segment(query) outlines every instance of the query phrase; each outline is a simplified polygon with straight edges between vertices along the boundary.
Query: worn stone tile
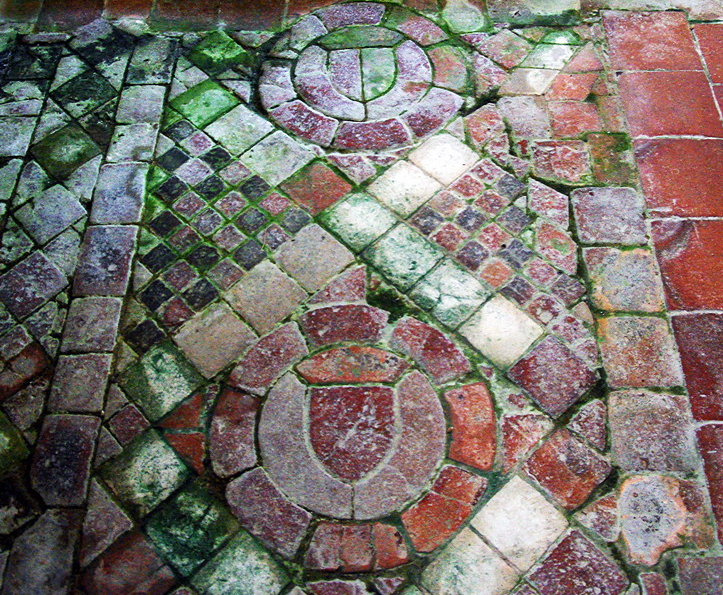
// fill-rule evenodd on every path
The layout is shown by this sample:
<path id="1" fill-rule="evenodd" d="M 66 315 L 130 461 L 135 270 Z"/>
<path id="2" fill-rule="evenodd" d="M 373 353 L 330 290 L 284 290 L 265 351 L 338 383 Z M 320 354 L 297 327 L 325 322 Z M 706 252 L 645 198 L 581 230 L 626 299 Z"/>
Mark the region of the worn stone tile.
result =
<path id="1" fill-rule="evenodd" d="M 104 226 L 98 225 L 89 227 L 85 234 L 78 261 L 79 261 L 73 285 L 74 294 L 82 296 L 98 295 L 124 296 L 130 277 L 130 267 L 136 239 L 138 228 L 134 226 Z"/>
<path id="2" fill-rule="evenodd" d="M 720 574 L 723 569 L 723 557 L 717 556 L 712 556 L 707 558 L 685 557 L 681 557 L 677 559 L 680 584 L 683 595 L 691 595 L 708 592 L 712 595 L 717 595 L 722 592 L 720 580 Z"/>
<path id="3" fill-rule="evenodd" d="M 39 197 L 31 203 L 26 204 L 14 215 L 33 238 L 40 244 L 44 244 L 84 216 L 86 215 L 86 211 L 76 197 L 59 184 L 48 189 Z"/>
<path id="4" fill-rule="evenodd" d="M 579 411 L 573 416 L 567 426 L 570 430 L 579 434 L 599 450 L 604 451 L 607 445 L 607 408 L 604 402 L 600 400 L 592 400 L 581 407 Z"/>
<path id="5" fill-rule="evenodd" d="M 80 506 L 84 504 L 87 492 L 91 464 L 95 447 L 95 442 L 100 424 L 100 418 L 86 415 L 49 415 L 45 417 L 38 440 L 38 444 L 35 450 L 30 474 L 31 484 L 36 492 L 40 494 L 46 504 L 50 506 Z"/>
<path id="6" fill-rule="evenodd" d="M 642 248 L 624 251 L 614 248 L 584 248 L 583 255 L 593 286 L 591 297 L 596 307 L 610 311 L 621 311 L 658 312 L 664 310 L 663 286 L 653 252 Z"/>
<path id="7" fill-rule="evenodd" d="M 505 82 L 500 86 L 499 93 L 504 96 L 528 95 L 535 96 L 543 95 L 547 91 L 555 77 L 559 71 L 555 70 L 538 68 L 525 68 L 521 67 L 514 70 Z"/>
<path id="8" fill-rule="evenodd" d="M 510 378 L 529 392 L 544 411 L 556 417 L 564 412 L 596 383 L 596 374 L 576 355 L 556 338 L 548 337 L 541 342 L 514 366 L 509 371 Z"/>
<path id="9" fill-rule="evenodd" d="M 536 490 L 518 476 L 514 476 L 472 519 L 471 524 L 480 533 L 518 568 L 522 571 L 527 571 L 569 525 L 563 515 Z"/>
<path id="10" fill-rule="evenodd" d="M 127 515 L 111 498 L 96 480 L 92 480 L 90 485 L 87 511 L 83 524 L 80 552 L 80 565 L 85 567 L 101 554 L 123 534 L 132 528 L 132 521 Z"/>
<path id="11" fill-rule="evenodd" d="M 71 589 L 73 551 L 78 541 L 82 515 L 80 511 L 64 509 L 52 509 L 47 511 L 24 532 L 15 539 L 8 558 L 1 593 L 5 595 L 29 595 L 33 593 L 47 593 L 51 595 L 59 595 Z"/>
<path id="12" fill-rule="evenodd" d="M 665 320 L 659 318 L 630 316 L 601 318 L 598 322 L 598 330 L 601 340 L 600 348 L 607 373 L 609 385 L 613 388 L 634 387 L 669 387 L 682 385 L 683 379 L 680 361 L 672 334 Z"/>
<path id="13" fill-rule="evenodd" d="M 525 313 L 510 301 L 500 296 L 496 296 L 489 301 L 461 327 L 460 333 L 470 341 L 481 353 L 500 366 L 507 367 L 511 365 L 521 357 L 527 350 L 543 333 L 543 329 Z"/>
<path id="14" fill-rule="evenodd" d="M 235 156 L 241 155 L 273 130 L 273 126 L 266 120 L 243 105 L 238 105 L 230 111 L 205 128 L 204 131 Z"/>
<path id="15" fill-rule="evenodd" d="M 448 391 L 443 395 L 449 406 L 452 420 L 452 440 L 449 452 L 450 458 L 481 470 L 487 470 L 491 468 L 495 458 L 496 448 L 496 417 L 490 393 L 484 383 L 475 383 Z"/>
<path id="16" fill-rule="evenodd" d="M 601 550 L 579 532 L 575 530 L 565 537 L 546 558 L 538 569 L 531 575 L 530 580 L 543 595 L 590 595 L 594 594 L 607 595 L 619 595 L 628 587 L 629 581 L 616 564 L 609 560 Z"/>
<path id="17" fill-rule="evenodd" d="M 573 208 L 578 227 L 578 233 L 583 244 L 612 244 L 637 245 L 646 243 L 642 198 L 631 188 L 582 188 L 573 191 L 571 196 Z"/>
<path id="18" fill-rule="evenodd" d="M 304 228 L 294 237 L 282 245 L 275 254 L 276 262 L 305 289 L 310 292 L 317 291 L 331 278 L 355 260 L 353 254 L 318 225 L 313 224 Z M 318 257 L 323 254 L 323 258 Z"/>
<path id="19" fill-rule="evenodd" d="M 408 217 L 419 207 L 433 196 L 441 187 L 440 183 L 425 173 L 418 167 L 406 161 L 399 161 L 371 184 L 367 189 L 369 193 L 401 216 Z"/>
<path id="20" fill-rule="evenodd" d="M 458 535 L 423 572 L 421 582 L 424 587 L 433 593 L 448 593 L 452 595 L 501 595 L 507 593 L 517 582 L 518 572 L 506 563 L 474 533 L 469 529 L 463 529 Z"/>
<path id="21" fill-rule="evenodd" d="M 352 189 L 352 186 L 327 166 L 320 162 L 315 162 L 300 171 L 296 176 L 282 184 L 281 188 L 295 203 L 308 209 L 313 216 L 337 202 Z"/>
<path id="22" fill-rule="evenodd" d="M 574 510 L 584 503 L 596 487 L 605 480 L 611 470 L 610 464 L 592 449 L 578 440 L 567 430 L 558 430 L 531 456 L 524 468 L 525 472 L 534 479 L 565 509 Z"/>
<path id="23" fill-rule="evenodd" d="M 168 501 L 164 507 L 149 517 L 145 531 L 156 548 L 169 563 L 184 576 L 192 575 L 234 532 L 238 528 L 235 520 L 225 507 L 203 487 L 198 484 L 191 484 Z"/>
<path id="24" fill-rule="evenodd" d="M 155 421 L 169 413 L 201 384 L 202 378 L 186 360 L 178 349 L 168 341 L 157 345 L 144 354 L 142 358 L 125 370 L 120 380 L 120 385 L 129 396 L 143 411 L 151 421 Z"/>
<path id="25" fill-rule="evenodd" d="M 102 467 L 102 476 L 115 495 L 137 516 L 144 516 L 168 498 L 189 476 L 190 471 L 173 450 L 155 431 L 149 431 L 136 439 L 118 456 Z"/>
<path id="26" fill-rule="evenodd" d="M 0 137 L 10 142 L 4 142 L 0 152 L 3 157 L 16 156 L 23 157 L 27 152 L 37 120 L 37 118 L 17 116 L 9 116 L 0 118 Z"/>
<path id="27" fill-rule="evenodd" d="M 230 362 L 235 360 L 256 340 L 256 336 L 233 312 L 225 303 L 217 303 L 208 307 L 185 323 L 174 336 L 174 340 L 186 356 L 206 378 L 211 378 L 227 366 Z"/>
<path id="28" fill-rule="evenodd" d="M 382 272 L 386 278 L 402 290 L 407 290 L 432 269 L 443 256 L 442 250 L 405 225 L 399 224 L 364 252 L 364 256 Z"/>
<path id="29" fill-rule="evenodd" d="M 112 224 L 137 223 L 140 218 L 146 186 L 146 179 L 148 172 L 148 165 L 135 163 L 123 164 L 109 164 L 101 167 L 100 172 L 96 186 L 90 219 L 93 224 Z"/>
<path id="30" fill-rule="evenodd" d="M 276 324 L 293 312 L 307 297 L 306 292 L 293 280 L 284 273 L 275 265 L 269 261 L 265 261 L 255 267 L 225 294 L 225 298 L 235 311 L 240 313 L 254 328 L 258 333 L 265 334 L 272 330 Z"/>
<path id="31" fill-rule="evenodd" d="M 85 569 L 80 578 L 80 583 L 86 591 L 107 593 L 111 595 L 118 595 L 139 590 L 150 595 L 163 595 L 176 585 L 177 581 L 172 571 L 157 554 L 151 545 L 140 532 L 135 531 L 126 535 L 115 543 L 89 567 Z"/>
<path id="32" fill-rule="evenodd" d="M 12 314 L 22 318 L 26 316 L 59 293 L 67 284 L 67 280 L 60 270 L 41 252 L 35 252 L 0 277 L 0 299 Z"/>
<path id="33" fill-rule="evenodd" d="M 585 185 L 591 178 L 591 170 L 588 147 L 585 142 L 576 140 L 558 140 L 548 141 L 535 141 L 531 147 L 533 166 L 535 174 L 543 179 L 556 181 L 571 185 Z"/>
<path id="34" fill-rule="evenodd" d="M 0 437 L 2 437 L 2 447 L 0 450 L 0 471 L 7 472 L 20 462 L 28 457 L 30 453 L 22 436 L 18 430 L 4 414 L 0 413 Z"/>
<path id="35" fill-rule="evenodd" d="M 243 164 L 262 176 L 270 185 L 277 185 L 290 177 L 314 158 L 314 154 L 303 146 L 281 131 L 277 131 L 263 139 L 252 148 L 241 155 L 240 160 Z"/>
<path id="36" fill-rule="evenodd" d="M 214 412 L 210 432 L 209 447 L 211 462 L 215 473 L 222 477 L 232 476 L 253 466 L 257 460 L 254 444 L 254 435 L 259 401 L 251 396 L 227 389 L 220 396 Z"/>
<path id="37" fill-rule="evenodd" d="M 122 306 L 122 301 L 116 298 L 104 297 L 89 297 L 72 300 L 68 313 L 61 345 L 61 351 L 65 353 L 75 353 L 110 352 L 114 350 Z"/>
<path id="38" fill-rule="evenodd" d="M 450 184 L 476 163 L 477 155 L 466 145 L 449 134 L 442 134 L 431 137 L 409 155 L 409 160 L 423 171 L 445 185 Z"/>
<path id="39" fill-rule="evenodd" d="M 327 227 L 338 236 L 354 251 L 362 250 L 394 226 L 396 222 L 395 216 L 378 202 L 366 194 L 357 193 L 337 203 L 322 215 L 322 220 Z"/>
<path id="40" fill-rule="evenodd" d="M 84 354 L 80 355 L 61 355 L 57 363 L 48 405 L 50 411 L 56 412 L 60 411 L 100 413 L 103 407 L 107 383 L 111 368 L 111 356 L 106 354 Z"/>
<path id="41" fill-rule="evenodd" d="M 219 595 L 232 589 L 240 595 L 277 595 L 289 581 L 288 576 L 279 563 L 274 560 L 248 533 L 242 531 L 228 543 L 229 544 L 213 557 L 205 567 L 193 577 L 192 583 L 199 591 L 211 595 Z"/>
<path id="42" fill-rule="evenodd" d="M 161 117 L 165 95 L 165 87 L 152 85 L 127 86 L 121 94 L 116 115 L 116 120 L 119 124 L 158 123 Z"/>

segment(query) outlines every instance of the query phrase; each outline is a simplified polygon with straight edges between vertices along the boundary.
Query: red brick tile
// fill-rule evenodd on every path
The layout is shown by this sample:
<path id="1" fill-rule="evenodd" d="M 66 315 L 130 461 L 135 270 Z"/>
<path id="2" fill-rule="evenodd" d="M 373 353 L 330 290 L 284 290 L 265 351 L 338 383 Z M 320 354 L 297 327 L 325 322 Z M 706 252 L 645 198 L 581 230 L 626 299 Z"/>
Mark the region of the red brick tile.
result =
<path id="1" fill-rule="evenodd" d="M 87 593 L 103 593 L 109 595 L 126 595 L 132 593 L 142 593 L 146 595 L 164 595 L 175 585 L 176 580 L 171 570 L 155 552 L 153 548 L 140 533 L 134 532 L 118 541 L 90 567 L 81 576 L 80 583 Z"/>
<path id="2" fill-rule="evenodd" d="M 366 294 L 366 268 L 363 266 L 353 268 L 349 269 L 333 280 L 308 301 L 312 304 L 319 304 L 341 302 L 347 302 L 364 301 Z"/>
<path id="3" fill-rule="evenodd" d="M 298 204 L 306 208 L 314 215 L 337 202 L 342 197 L 351 190 L 351 185 L 322 163 L 316 162 L 303 170 L 291 180 L 287 181 L 281 186 L 288 196 Z"/>
<path id="4" fill-rule="evenodd" d="M 701 72 L 657 72 L 635 72 L 623 73 L 619 78 L 620 97 L 627 117 L 632 135 L 637 136 L 697 135 L 713 137 L 723 137 L 723 127 L 705 74 Z"/>
<path id="5" fill-rule="evenodd" d="M 571 74 L 565 73 L 560 73 L 554 80 L 546 96 L 550 100 L 566 100 L 583 101 L 590 95 L 593 86 L 599 75 L 597 72 L 588 72 L 584 73 L 575 73 Z"/>
<path id="6" fill-rule="evenodd" d="M 589 103 L 581 101 L 552 101 L 548 103 L 548 108 L 550 112 L 552 129 L 556 138 L 573 138 L 578 137 L 588 132 L 602 131 L 603 125 L 597 111 L 597 106 L 593 103 Z"/>
<path id="7" fill-rule="evenodd" d="M 387 322 L 388 312 L 368 306 L 356 305 L 344 305 L 342 306 L 330 306 L 316 309 L 306 313 L 301 319 L 302 328 L 309 339 L 317 345 L 325 345 L 338 342 L 349 341 L 374 343 L 381 338 L 381 334 Z"/>
<path id="8" fill-rule="evenodd" d="M 197 394 L 189 401 L 181 405 L 166 418 L 157 425 L 167 429 L 187 429 L 198 428 L 201 423 L 201 417 L 203 409 L 203 394 Z"/>
<path id="9" fill-rule="evenodd" d="M 459 348 L 449 339 L 440 332 L 432 327 L 413 318 L 405 318 L 398 323 L 392 334 L 391 345 L 410 356 L 431 375 L 436 384 L 440 384 L 461 376 L 470 371 L 470 363 Z"/>
<path id="10" fill-rule="evenodd" d="M 150 424 L 134 404 L 129 404 L 113 416 L 109 422 L 110 429 L 115 437 L 121 445 L 126 445 L 137 436 L 141 434 Z"/>
<path id="11" fill-rule="evenodd" d="M 556 140 L 554 141 L 539 141 L 534 143 L 532 147 L 532 153 L 534 168 L 537 175 L 546 179 L 553 179 L 572 184 L 577 184 L 581 182 L 591 173 L 586 142 L 575 140 Z"/>
<path id="12" fill-rule="evenodd" d="M 618 517 L 618 506 L 616 494 L 610 494 L 595 501 L 577 513 L 575 517 L 580 523 L 608 542 L 613 542 L 618 539 L 620 532 L 620 525 Z"/>
<path id="13" fill-rule="evenodd" d="M 338 476 L 349 481 L 357 481 L 377 467 L 391 449 L 394 437 L 394 396 L 391 388 L 376 386 L 334 386 L 330 387 L 312 387 L 310 391 L 309 408 L 309 434 L 311 445 L 320 462 Z"/>
<path id="14" fill-rule="evenodd" d="M 380 523 L 374 523 L 373 528 L 372 539 L 373 539 L 375 554 L 375 569 L 388 569 L 397 567 L 409 561 L 409 557 L 407 547 L 403 537 L 395 527 Z"/>
<path id="15" fill-rule="evenodd" d="M 605 450 L 607 442 L 606 407 L 603 401 L 595 400 L 584 405 L 576 415 L 571 420 L 568 425 L 568 429 L 576 432 L 585 438 L 592 444 L 600 450 Z"/>
<path id="16" fill-rule="evenodd" d="M 723 186 L 723 140 L 709 139 L 657 139 L 635 141 L 634 147 L 642 184 L 648 207 L 653 215 L 663 216 L 700 217 L 723 217 L 723 202 L 720 191 Z"/>
<path id="17" fill-rule="evenodd" d="M 712 80 L 715 83 L 723 84 L 723 24 L 706 23 L 696 24 L 694 31 L 695 35 L 698 40 L 704 59 Z"/>
<path id="18" fill-rule="evenodd" d="M 602 20 L 608 40 L 611 66 L 616 70 L 701 70 L 701 63 L 697 54 L 685 13 L 681 12 L 608 12 Z"/>
<path id="19" fill-rule="evenodd" d="M 553 337 L 549 337 L 540 343 L 527 355 L 517 362 L 508 373 L 511 379 L 528 391 L 539 405 L 550 415 L 559 416 L 564 412 L 596 382 L 596 376 L 585 363 L 557 339 Z"/>
<path id="20" fill-rule="evenodd" d="M 237 388 L 242 388 L 258 395 L 264 394 L 273 380 L 279 376 L 285 369 L 301 360 L 309 352 L 296 324 L 290 323 L 277 329 L 257 342 L 246 354 L 232 372 L 228 383 Z"/>
<path id="21" fill-rule="evenodd" d="M 297 369 L 302 376 L 310 383 L 339 383 L 343 384 L 370 383 L 387 383 L 394 382 L 408 368 L 408 364 L 397 356 L 389 352 L 375 348 L 360 346 L 349 346 L 329 350 L 316 355 L 300 364 Z"/>
<path id="22" fill-rule="evenodd" d="M 723 362 L 723 313 L 704 313 L 676 316 L 672 318 L 674 332 L 680 352 L 684 372 L 694 418 L 699 421 L 710 420 L 723 421 Z"/>
<path id="23" fill-rule="evenodd" d="M 450 407 L 453 427 L 452 441 L 449 454 L 450 458 L 482 470 L 490 469 L 494 461 L 496 446 L 496 422 L 494 408 L 489 392 L 483 383 L 476 383 L 446 392 L 444 396 Z"/>
<path id="24" fill-rule="evenodd" d="M 103 7 L 103 0 L 44 0 L 37 22 L 40 30 L 47 30 L 48 28 L 68 30 L 73 29 L 91 22 L 100 17 Z"/>
<path id="25" fill-rule="evenodd" d="M 652 234 L 662 274 L 669 308 L 677 310 L 723 309 L 723 220 L 661 220 L 652 222 Z"/>
<path id="26" fill-rule="evenodd" d="M 523 469 L 532 477 L 562 506 L 568 510 L 574 510 L 583 504 L 597 486 L 605 480 L 611 470 L 610 464 L 592 449 L 577 439 L 567 430 L 557 430 L 530 458 Z"/>
<path id="27" fill-rule="evenodd" d="M 115 19 L 126 17 L 139 18 L 146 18 L 150 15 L 152 4 L 152 0 L 105 0 L 105 7 L 104 16 Z"/>
<path id="28" fill-rule="evenodd" d="M 713 512 L 717 522 L 718 530 L 718 540 L 723 543 L 723 424 L 715 424 L 703 425 L 697 431 L 699 447 L 703 460 Z"/>
<path id="29" fill-rule="evenodd" d="M 33 342 L 27 346 L 14 358 L 10 362 L 5 364 L 6 367 L 0 373 L 0 401 L 14 394 L 35 377 L 49 367 L 50 363 L 43 349 L 39 343 Z"/>
<path id="30" fill-rule="evenodd" d="M 723 84 L 718 84 L 713 86 L 713 92 L 719 107 L 723 113 Z"/>
<path id="31" fill-rule="evenodd" d="M 553 264 L 560 269 L 570 274 L 575 274 L 577 267 L 577 245 L 569 234 L 544 221 L 538 221 L 536 227 L 535 246 L 538 253 L 549 260 Z"/>
<path id="32" fill-rule="evenodd" d="M 479 148 L 485 145 L 495 136 L 504 132 L 505 128 L 504 122 L 495 105 L 487 104 L 464 118 L 465 124 L 475 147 Z"/>
<path id="33" fill-rule="evenodd" d="M 429 552 L 443 543 L 462 525 L 485 490 L 487 484 L 486 480 L 454 466 L 448 465 L 443 468 L 428 494 L 416 504 L 402 514 L 402 520 L 416 550 L 422 552 Z"/>
<path id="34" fill-rule="evenodd" d="M 214 472 L 223 477 L 230 476 L 253 466 L 257 461 L 254 442 L 254 435 L 256 423 L 256 414 L 259 407 L 259 400 L 247 395 L 226 388 L 219 398 L 214 414 L 210 431 L 210 454 Z"/>
<path id="35" fill-rule="evenodd" d="M 668 595 L 668 591 L 665 578 L 663 575 L 655 572 L 647 572 L 639 574 L 639 579 L 642 590 L 642 595 Z"/>
<path id="36" fill-rule="evenodd" d="M 244 474 L 227 485 L 226 497 L 232 512 L 245 528 L 267 545 L 287 558 L 292 558 L 296 553 L 306 532 L 312 517 L 310 513 L 288 501 L 270 480 L 262 468 L 258 468 Z"/>
<path id="37" fill-rule="evenodd" d="M 220 0 L 212 0 L 200 4 L 192 0 L 156 0 L 151 17 L 151 22 L 159 26 L 184 27 L 202 30 L 215 25 L 218 19 Z"/>
<path id="38" fill-rule="evenodd" d="M 542 564 L 532 575 L 530 579 L 542 595 L 618 595 L 626 589 L 629 582 L 618 566 L 607 558 L 596 545 L 577 531 L 572 531 L 547 557 Z"/>
<path id="39" fill-rule="evenodd" d="M 245 30 L 268 29 L 278 28 L 282 20 L 285 5 L 277 0 L 255 0 L 251 2 L 244 0 L 223 0 L 219 5 L 218 21 L 231 28 L 241 28 Z"/>
<path id="40" fill-rule="evenodd" d="M 592 43 L 589 43 L 565 66 L 564 71 L 570 73 L 582 73 L 599 71 L 603 71 L 603 66 Z"/>
<path id="41" fill-rule="evenodd" d="M 166 434 L 166 439 L 168 442 L 181 457 L 184 460 L 199 474 L 204 473 L 205 445 L 205 433 L 195 432 L 193 433 Z"/>

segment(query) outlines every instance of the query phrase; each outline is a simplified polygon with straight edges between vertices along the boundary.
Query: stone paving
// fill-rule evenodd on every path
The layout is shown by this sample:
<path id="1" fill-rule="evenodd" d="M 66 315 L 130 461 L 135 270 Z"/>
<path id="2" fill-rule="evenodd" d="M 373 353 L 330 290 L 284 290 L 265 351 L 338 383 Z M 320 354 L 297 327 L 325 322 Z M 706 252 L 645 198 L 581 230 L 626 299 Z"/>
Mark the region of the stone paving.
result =
<path id="1" fill-rule="evenodd" d="M 492 1 L 488 8 L 451 0 L 439 11 L 379 2 L 347 2 L 287 13 L 287 25 L 276 29 L 151 32 L 140 20 L 95 20 L 67 33 L 26 32 L 9 26 L 0 39 L 0 486 L 0 595 L 176 595 L 718 595 L 723 593 L 723 346 L 723 288 L 719 234 L 723 172 L 723 25 L 708 14 L 675 11 L 575 13 L 526 15 L 522 25 Z"/>

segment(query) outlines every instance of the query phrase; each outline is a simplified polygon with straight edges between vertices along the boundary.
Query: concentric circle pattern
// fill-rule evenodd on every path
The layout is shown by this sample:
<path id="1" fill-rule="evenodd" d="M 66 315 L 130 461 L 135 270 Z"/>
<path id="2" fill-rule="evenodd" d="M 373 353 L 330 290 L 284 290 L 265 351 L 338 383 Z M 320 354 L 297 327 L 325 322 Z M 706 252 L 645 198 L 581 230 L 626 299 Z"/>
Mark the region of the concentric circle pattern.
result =
<path id="1" fill-rule="evenodd" d="M 450 84 L 435 76 L 433 54 L 435 44 L 449 39 L 447 34 L 430 20 L 398 7 L 391 8 L 382 4 L 361 2 L 340 5 L 321 10 L 300 20 L 275 45 L 271 55 L 275 59 L 264 64 L 259 83 L 259 94 L 263 105 L 275 121 L 296 135 L 319 145 L 348 150 L 383 150 L 408 145 L 442 127 L 462 107 L 462 96 L 448 88 Z M 466 79 L 466 66 L 462 63 L 462 79 Z M 458 81 L 455 89 L 462 90 Z"/>

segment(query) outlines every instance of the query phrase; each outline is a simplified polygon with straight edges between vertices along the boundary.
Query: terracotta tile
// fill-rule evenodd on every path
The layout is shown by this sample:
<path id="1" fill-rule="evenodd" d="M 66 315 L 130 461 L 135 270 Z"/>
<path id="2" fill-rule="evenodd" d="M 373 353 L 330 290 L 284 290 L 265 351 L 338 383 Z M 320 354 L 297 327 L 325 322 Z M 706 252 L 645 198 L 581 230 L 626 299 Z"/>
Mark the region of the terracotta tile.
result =
<path id="1" fill-rule="evenodd" d="M 653 215 L 691 217 L 723 217 L 723 202 L 720 191 L 723 184 L 723 140 L 709 139 L 657 139 L 634 141 L 634 148 L 647 205 Z"/>
<path id="2" fill-rule="evenodd" d="M 681 12 L 609 12 L 602 18 L 609 45 L 611 66 L 617 70 L 700 70 L 702 66 L 696 51 L 685 14 Z"/>
<path id="3" fill-rule="evenodd" d="M 552 101 L 547 105 L 550 112 L 552 129 L 556 138 L 572 138 L 580 136 L 588 132 L 602 131 L 603 125 L 594 103 L 589 103 L 581 101 Z"/>
<path id="4" fill-rule="evenodd" d="M 718 524 L 718 540 L 723 542 L 723 424 L 710 424 L 700 427 L 697 431 L 699 449 L 703 458 L 704 466 L 713 512 Z M 691 595 L 695 591 L 690 591 Z"/>
<path id="5" fill-rule="evenodd" d="M 660 265 L 669 308 L 675 310 L 723 309 L 723 229 L 723 220 L 660 220 L 652 222 L 652 234 Z"/>
<path id="6" fill-rule="evenodd" d="M 244 0 L 223 0 L 219 5 L 219 21 L 228 27 L 250 30 L 278 28 L 281 23 L 284 11 L 284 3 L 277 0 L 255 0 L 251 2 Z"/>
<path id="7" fill-rule="evenodd" d="M 58 28 L 68 30 L 87 24 L 100 17 L 103 6 L 103 0 L 44 0 L 42 8 L 38 17 L 38 25 L 41 30 L 49 28 Z"/>
<path id="8" fill-rule="evenodd" d="M 707 79 L 703 72 L 632 72 L 619 75 L 619 88 L 624 110 L 627 116 L 632 136 L 697 135 L 715 137 L 723 137 L 723 127 L 711 93 Z"/>
<path id="9" fill-rule="evenodd" d="M 151 16 L 151 21 L 162 26 L 185 26 L 197 29 L 202 29 L 213 25 L 217 22 L 219 6 L 219 0 L 213 0 L 199 4 L 191 0 L 157 0 Z"/>
<path id="10" fill-rule="evenodd" d="M 723 359 L 723 315 L 718 312 L 673 316 L 672 321 L 674 332 L 679 348 L 693 415 L 696 420 L 723 420 L 723 368 L 720 364 Z"/>
<path id="11" fill-rule="evenodd" d="M 105 0 L 105 8 L 104 15 L 114 19 L 126 17 L 141 18 L 147 18 L 150 14 L 153 0 Z"/>
<path id="12" fill-rule="evenodd" d="M 490 469 L 494 461 L 496 442 L 496 422 L 493 404 L 486 386 L 482 383 L 476 383 L 446 392 L 445 397 L 450 407 L 453 424 L 453 435 L 450 450 L 450 458 L 470 465 L 479 469 L 486 470 Z"/>
<path id="13" fill-rule="evenodd" d="M 689 558 L 678 558 L 679 577 L 682 595 L 701 595 L 704 593 L 712 595 L 719 595 L 722 591 L 720 578 L 723 574 L 723 557 L 719 556 L 704 558 L 691 557 Z"/>
<path id="14" fill-rule="evenodd" d="M 723 83 L 723 24 L 717 23 L 702 23 L 695 26 L 694 32 L 697 39 L 712 81 L 715 83 Z"/>

